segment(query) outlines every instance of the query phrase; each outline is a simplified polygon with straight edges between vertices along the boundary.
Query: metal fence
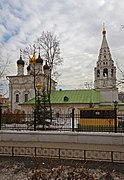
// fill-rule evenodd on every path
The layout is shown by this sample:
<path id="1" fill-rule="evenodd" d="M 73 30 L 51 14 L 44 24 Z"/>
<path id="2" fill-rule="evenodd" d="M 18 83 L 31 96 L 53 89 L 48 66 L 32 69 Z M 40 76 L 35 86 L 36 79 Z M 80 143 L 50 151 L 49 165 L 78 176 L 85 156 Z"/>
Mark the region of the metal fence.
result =
<path id="1" fill-rule="evenodd" d="M 72 110 L 72 113 L 68 114 L 63 114 L 53 113 L 52 116 L 52 120 L 48 119 L 45 120 L 45 125 L 43 129 L 42 123 L 42 119 L 40 119 L 39 123 L 37 120 L 36 125 L 36 130 L 62 131 L 66 131 L 89 132 L 115 132 L 115 125 L 116 125 L 116 132 L 123 133 L 124 131 L 124 116 L 123 112 L 118 113 L 117 122 L 116 124 L 115 123 L 115 119 L 108 119 L 110 118 L 102 119 L 101 118 L 93 119 L 92 117 L 84 121 L 84 119 L 81 120 L 79 116 L 79 114 L 75 114 Z M 32 114 L 2 114 L 1 118 L 0 127 L 1 130 L 34 130 L 34 115 Z"/>
<path id="2" fill-rule="evenodd" d="M 1 130 L 33 130 L 34 119 L 34 115 L 32 114 L 2 114 L 1 121 Z"/>

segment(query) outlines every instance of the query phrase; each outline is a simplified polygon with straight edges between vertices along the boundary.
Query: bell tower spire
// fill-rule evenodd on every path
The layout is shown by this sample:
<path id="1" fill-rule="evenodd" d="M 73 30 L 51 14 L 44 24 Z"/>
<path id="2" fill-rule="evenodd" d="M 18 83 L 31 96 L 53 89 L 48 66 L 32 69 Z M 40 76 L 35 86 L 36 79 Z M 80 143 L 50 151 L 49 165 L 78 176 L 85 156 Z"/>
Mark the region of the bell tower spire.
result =
<path id="1" fill-rule="evenodd" d="M 94 70 L 95 78 L 94 82 L 94 86 L 96 89 L 107 88 L 116 88 L 116 67 L 114 65 L 114 61 L 112 59 L 109 47 L 107 41 L 106 36 L 106 32 L 105 25 L 103 25 L 102 34 L 103 35 L 102 40 L 100 51 L 98 57 L 97 65 L 96 66 Z"/>

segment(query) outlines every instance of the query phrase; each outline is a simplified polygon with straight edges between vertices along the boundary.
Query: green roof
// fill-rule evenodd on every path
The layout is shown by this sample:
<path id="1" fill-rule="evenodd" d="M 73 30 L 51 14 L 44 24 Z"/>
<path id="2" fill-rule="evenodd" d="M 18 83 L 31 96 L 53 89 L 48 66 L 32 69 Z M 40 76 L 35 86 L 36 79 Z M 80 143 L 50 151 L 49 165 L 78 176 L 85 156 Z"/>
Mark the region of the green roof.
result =
<path id="1" fill-rule="evenodd" d="M 100 95 L 99 91 L 95 90 L 91 89 L 93 90 L 55 90 L 51 92 L 51 104 L 69 104 L 76 103 L 74 104 L 89 103 L 100 103 Z M 24 103 L 25 104 L 34 104 L 35 100 L 33 99 L 30 100 Z"/>
<path id="2" fill-rule="evenodd" d="M 60 91 L 53 91 L 51 94 L 51 103 L 99 103 L 100 101 L 100 96 L 98 91 L 94 90 L 60 90 L 62 91 L 58 90 Z M 68 97 L 68 101 L 64 101 L 64 97 Z"/>

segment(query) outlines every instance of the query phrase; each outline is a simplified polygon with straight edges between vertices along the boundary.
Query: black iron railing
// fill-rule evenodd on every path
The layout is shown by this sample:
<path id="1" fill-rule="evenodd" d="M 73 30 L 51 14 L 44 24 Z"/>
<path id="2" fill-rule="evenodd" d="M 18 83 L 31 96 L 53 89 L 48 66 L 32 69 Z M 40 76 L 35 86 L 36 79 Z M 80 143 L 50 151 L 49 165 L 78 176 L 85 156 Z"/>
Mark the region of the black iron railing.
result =
<path id="1" fill-rule="evenodd" d="M 46 119 L 44 128 L 43 129 L 42 124 L 39 120 L 36 125 L 36 130 L 41 130 L 60 131 L 74 131 L 81 132 L 79 131 L 86 132 L 115 132 L 122 133 L 124 132 L 124 115 L 120 113 L 118 115 L 116 125 L 117 126 L 115 130 L 115 118 L 91 118 L 93 117 L 83 118 L 81 119 L 78 114 L 75 114 L 73 109 L 72 113 L 68 114 L 63 114 L 53 113 L 52 116 L 52 121 L 48 119 Z M 1 130 L 34 130 L 34 115 L 32 114 L 10 114 L 12 115 L 6 114 L 2 114 L 1 119 Z"/>

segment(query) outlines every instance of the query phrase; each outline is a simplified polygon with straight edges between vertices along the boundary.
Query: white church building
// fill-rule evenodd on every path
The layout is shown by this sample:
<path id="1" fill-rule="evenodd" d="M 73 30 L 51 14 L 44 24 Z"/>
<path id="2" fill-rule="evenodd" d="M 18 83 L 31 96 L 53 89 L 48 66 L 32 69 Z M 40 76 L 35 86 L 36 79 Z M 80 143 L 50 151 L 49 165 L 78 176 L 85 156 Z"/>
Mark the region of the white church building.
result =
<path id="1" fill-rule="evenodd" d="M 58 112 L 69 112 L 73 106 L 76 110 L 79 108 L 90 107 L 94 107 L 113 106 L 113 101 L 118 101 L 118 90 L 116 86 L 116 67 L 112 58 L 111 53 L 107 42 L 106 35 L 106 31 L 103 27 L 102 34 L 102 41 L 101 46 L 95 68 L 94 69 L 94 89 L 69 90 L 56 90 L 55 87 L 56 82 L 52 79 L 52 84 L 51 101 L 52 109 Z M 29 66 L 27 68 L 27 74 L 24 74 L 25 63 L 23 62 L 21 51 L 20 53 L 20 58 L 17 62 L 17 75 L 13 76 L 8 76 L 9 80 L 9 101 L 10 107 L 9 107 L 12 112 L 19 110 L 23 111 L 26 113 L 31 113 L 33 107 L 35 103 L 35 90 L 34 85 L 39 81 L 45 85 L 47 84 L 47 80 L 49 73 L 49 67 L 46 61 L 45 66 L 43 60 L 40 55 L 40 51 L 37 58 L 35 53 L 29 62 Z M 36 75 L 34 78 L 34 70 Z"/>
<path id="2" fill-rule="evenodd" d="M 34 51 L 34 54 L 32 58 L 30 58 L 28 67 L 27 68 L 27 74 L 24 74 L 24 70 L 25 66 L 24 60 L 22 58 L 22 52 L 20 49 L 20 57 L 18 61 L 17 59 L 17 75 L 13 76 L 8 76 L 9 80 L 9 108 L 11 112 L 13 112 L 17 110 L 22 110 L 20 105 L 25 102 L 26 102 L 35 97 L 35 95 L 36 85 L 40 82 L 42 86 L 47 86 L 48 79 L 49 73 L 49 67 L 46 60 L 44 66 L 43 64 L 43 60 L 40 55 L 40 51 L 38 57 L 36 57 L 36 53 Z M 54 90 L 55 90 L 55 88 L 56 82 L 53 80 L 51 80 L 51 89 Z"/>

